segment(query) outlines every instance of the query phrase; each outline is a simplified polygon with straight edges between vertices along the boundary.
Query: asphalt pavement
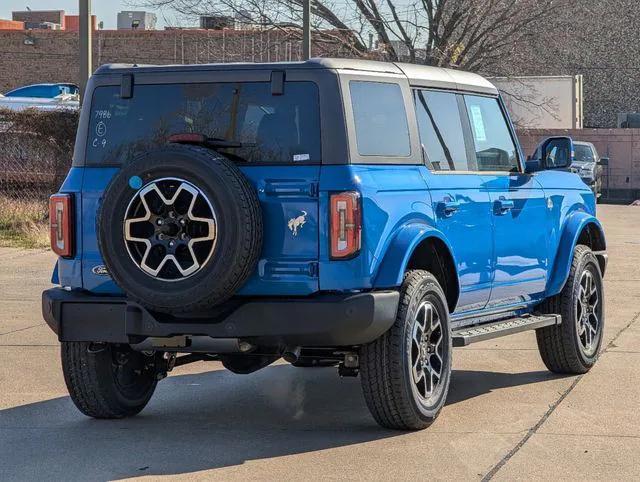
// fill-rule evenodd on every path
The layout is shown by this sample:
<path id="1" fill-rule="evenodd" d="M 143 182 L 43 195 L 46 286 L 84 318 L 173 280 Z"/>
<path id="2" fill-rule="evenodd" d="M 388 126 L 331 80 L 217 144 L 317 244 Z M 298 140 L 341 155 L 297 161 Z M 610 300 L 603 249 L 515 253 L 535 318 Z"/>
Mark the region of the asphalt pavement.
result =
<path id="1" fill-rule="evenodd" d="M 338 377 L 335 368 L 300 369 L 281 362 L 249 376 L 233 375 L 216 362 L 200 362 L 175 369 L 168 378 L 162 381 L 148 407 L 137 418 L 115 421 L 91 420 L 77 411 L 68 396 L 61 372 L 57 339 L 40 318 L 40 294 L 49 284 L 54 257 L 50 252 L 0 248 L 0 480 L 107 480 L 146 477 L 237 480 L 428 480 L 531 479 L 546 480 L 640 479 L 640 220 L 640 207 L 599 206 L 599 216 L 606 229 L 610 261 L 606 279 L 606 328 L 602 354 L 594 370 L 583 376 L 560 376 L 549 373 L 540 360 L 533 332 L 525 333 L 454 350 L 454 369 L 449 400 L 438 421 L 425 431 L 406 433 L 379 429 L 365 407 L 358 379 Z"/>

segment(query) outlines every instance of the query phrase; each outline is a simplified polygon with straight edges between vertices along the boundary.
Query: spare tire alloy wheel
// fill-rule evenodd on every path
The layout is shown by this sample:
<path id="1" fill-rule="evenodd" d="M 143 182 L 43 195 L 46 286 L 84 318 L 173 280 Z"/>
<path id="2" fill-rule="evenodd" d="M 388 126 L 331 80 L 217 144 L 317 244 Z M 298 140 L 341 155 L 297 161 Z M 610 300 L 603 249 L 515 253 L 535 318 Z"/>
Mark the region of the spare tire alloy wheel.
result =
<path id="1" fill-rule="evenodd" d="M 254 272 L 260 257 L 263 235 L 262 213 L 257 193 L 249 181 L 234 163 L 217 152 L 194 146 L 169 145 L 160 149 L 147 152 L 132 160 L 115 174 L 104 194 L 98 215 L 98 245 L 105 265 L 114 282 L 125 292 L 127 299 L 154 311 L 172 314 L 192 314 L 205 312 L 233 297 Z"/>
<path id="2" fill-rule="evenodd" d="M 202 269 L 211 258 L 216 246 L 216 238 L 217 224 L 215 212 L 207 196 L 199 189 L 184 179 L 176 178 L 162 178 L 149 183 L 135 194 L 128 206 L 124 222 L 124 233 L 127 250 L 132 260 L 141 270 L 150 276 L 165 281 L 175 281 L 187 278 Z"/>

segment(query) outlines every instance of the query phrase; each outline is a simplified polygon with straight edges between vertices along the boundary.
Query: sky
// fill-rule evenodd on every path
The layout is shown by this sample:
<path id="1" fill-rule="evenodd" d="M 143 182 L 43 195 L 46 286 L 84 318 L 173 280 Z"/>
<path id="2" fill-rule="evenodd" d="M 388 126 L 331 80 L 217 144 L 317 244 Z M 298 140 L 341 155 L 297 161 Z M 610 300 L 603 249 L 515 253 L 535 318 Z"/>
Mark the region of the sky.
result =
<path id="1" fill-rule="evenodd" d="M 78 0 L 0 0 L 0 19 L 11 19 L 11 12 L 14 11 L 26 10 L 27 6 L 34 10 L 64 10 L 68 14 L 78 14 Z M 136 10 L 124 1 L 120 0 L 92 0 L 92 13 L 97 16 L 98 22 L 103 21 L 105 29 L 115 29 L 117 25 L 117 12 L 124 10 Z M 158 17 L 158 28 L 162 30 L 167 23 L 165 20 L 160 12 L 155 12 Z M 170 19 L 168 23 L 173 23 Z"/>

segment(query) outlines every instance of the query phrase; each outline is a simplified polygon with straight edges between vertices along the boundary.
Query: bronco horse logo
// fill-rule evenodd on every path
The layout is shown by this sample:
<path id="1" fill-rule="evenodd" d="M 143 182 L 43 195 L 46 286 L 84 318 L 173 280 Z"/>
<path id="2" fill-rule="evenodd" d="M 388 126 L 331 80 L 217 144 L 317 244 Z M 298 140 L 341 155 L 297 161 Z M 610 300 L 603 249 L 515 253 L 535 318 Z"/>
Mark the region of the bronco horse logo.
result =
<path id="1" fill-rule="evenodd" d="M 294 236 L 298 236 L 298 229 L 302 228 L 302 227 L 306 222 L 307 211 L 301 211 L 303 214 L 299 216 L 292 218 L 288 221 L 288 227 Z"/>

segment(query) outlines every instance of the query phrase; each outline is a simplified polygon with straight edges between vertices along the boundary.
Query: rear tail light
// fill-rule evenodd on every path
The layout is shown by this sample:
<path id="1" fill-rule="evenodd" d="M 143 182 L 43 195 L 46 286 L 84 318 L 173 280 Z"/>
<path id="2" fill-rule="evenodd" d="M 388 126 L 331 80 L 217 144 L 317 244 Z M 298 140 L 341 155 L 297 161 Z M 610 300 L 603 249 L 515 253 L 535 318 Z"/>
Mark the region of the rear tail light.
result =
<path id="1" fill-rule="evenodd" d="M 64 257 L 69 257 L 73 256 L 73 231 L 72 227 L 73 219 L 73 206 L 71 194 L 55 194 L 50 197 L 49 209 L 50 219 L 50 237 L 52 250 L 58 255 Z"/>
<path id="2" fill-rule="evenodd" d="M 343 192 L 330 195 L 331 239 L 331 259 L 345 259 L 354 257 L 359 253 L 361 246 L 361 233 L 362 227 L 360 197 L 359 193 L 355 192 Z"/>

